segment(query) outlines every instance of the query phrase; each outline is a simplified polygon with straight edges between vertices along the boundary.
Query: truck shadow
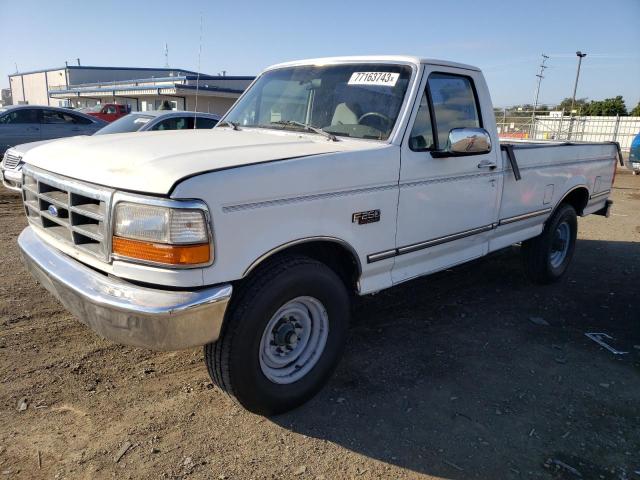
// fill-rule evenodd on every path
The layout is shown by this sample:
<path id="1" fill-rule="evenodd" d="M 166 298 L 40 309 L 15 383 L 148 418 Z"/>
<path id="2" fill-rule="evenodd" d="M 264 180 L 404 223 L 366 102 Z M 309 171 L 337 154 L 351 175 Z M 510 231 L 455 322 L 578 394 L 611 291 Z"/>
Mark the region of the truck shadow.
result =
<path id="1" fill-rule="evenodd" d="M 640 243 L 579 240 L 573 266 L 562 282 L 549 286 L 533 286 L 524 276 L 516 246 L 483 259 L 358 300 L 345 356 L 328 386 L 308 404 L 272 421 L 293 431 L 337 444 L 359 454 L 384 462 L 376 476 L 398 477 L 393 466 L 439 477 L 461 479 L 478 478 L 489 479 L 547 475 L 544 463 L 548 458 L 569 458 L 587 479 L 591 471 L 596 478 L 619 478 L 599 467 L 624 468 L 625 448 L 635 452 L 640 444 L 640 429 L 631 419 L 640 417 L 639 350 L 633 348 L 640 343 L 636 290 L 640 279 Z M 619 359 L 584 336 L 585 331 L 604 331 L 616 338 L 619 347 L 631 352 Z M 557 478 L 575 478 L 560 471 Z M 356 465 L 348 476 L 360 475 Z M 613 393 L 611 385 L 626 385 Z"/>

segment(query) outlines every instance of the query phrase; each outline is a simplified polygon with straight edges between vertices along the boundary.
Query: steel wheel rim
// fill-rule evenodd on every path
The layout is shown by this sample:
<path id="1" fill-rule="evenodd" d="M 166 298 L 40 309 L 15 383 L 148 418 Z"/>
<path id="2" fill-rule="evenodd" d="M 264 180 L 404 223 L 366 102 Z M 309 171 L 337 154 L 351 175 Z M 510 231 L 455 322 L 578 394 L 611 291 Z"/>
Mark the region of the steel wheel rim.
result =
<path id="1" fill-rule="evenodd" d="M 271 381 L 278 384 L 288 384 L 296 382 L 302 378 L 315 366 L 322 355 L 327 341 L 329 326 L 328 314 L 323 304 L 314 297 L 302 296 L 291 300 L 281 306 L 268 322 L 263 332 L 260 344 L 259 360 L 262 373 Z"/>
<path id="2" fill-rule="evenodd" d="M 562 222 L 557 227 L 553 237 L 550 255 L 550 262 L 552 267 L 557 268 L 563 263 L 568 253 L 570 241 L 570 235 L 571 231 L 568 222 Z"/>

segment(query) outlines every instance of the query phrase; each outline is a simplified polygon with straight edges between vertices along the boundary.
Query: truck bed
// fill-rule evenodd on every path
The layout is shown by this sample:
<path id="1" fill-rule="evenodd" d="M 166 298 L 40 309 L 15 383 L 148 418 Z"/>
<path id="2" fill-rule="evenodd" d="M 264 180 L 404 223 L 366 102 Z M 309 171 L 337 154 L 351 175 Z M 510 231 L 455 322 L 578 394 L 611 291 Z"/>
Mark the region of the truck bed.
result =
<path id="1" fill-rule="evenodd" d="M 618 143 L 609 142 L 597 143 L 541 141 L 510 141 L 500 142 L 504 168 L 502 200 L 499 215 L 499 219 L 518 219 L 528 216 L 532 217 L 530 230 L 522 229 L 522 225 L 511 228 L 505 224 L 490 249 L 494 250 L 518 241 L 520 237 L 525 238 L 537 235 L 544 225 L 539 220 L 546 218 L 561 200 L 572 193 L 582 196 L 584 207 L 578 211 L 578 215 L 586 215 L 604 209 L 611 190 L 616 169 L 616 163 L 620 157 Z"/>

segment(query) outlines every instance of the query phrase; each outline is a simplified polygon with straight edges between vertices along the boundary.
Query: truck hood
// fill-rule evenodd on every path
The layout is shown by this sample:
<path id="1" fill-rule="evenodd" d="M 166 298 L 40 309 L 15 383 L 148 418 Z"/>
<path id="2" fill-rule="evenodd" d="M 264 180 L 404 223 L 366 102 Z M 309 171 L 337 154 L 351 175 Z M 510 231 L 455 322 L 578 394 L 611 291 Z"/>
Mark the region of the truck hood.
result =
<path id="1" fill-rule="evenodd" d="M 72 178 L 119 189 L 147 193 L 168 194 L 174 185 L 182 179 L 203 172 L 277 160 L 313 155 L 382 147 L 381 143 L 345 139 L 338 142 L 329 141 L 320 135 L 268 130 L 247 129 L 236 131 L 229 128 L 219 128 L 211 130 L 188 130 L 116 134 L 70 138 L 56 141 L 28 150 L 23 159 L 27 164 Z"/>

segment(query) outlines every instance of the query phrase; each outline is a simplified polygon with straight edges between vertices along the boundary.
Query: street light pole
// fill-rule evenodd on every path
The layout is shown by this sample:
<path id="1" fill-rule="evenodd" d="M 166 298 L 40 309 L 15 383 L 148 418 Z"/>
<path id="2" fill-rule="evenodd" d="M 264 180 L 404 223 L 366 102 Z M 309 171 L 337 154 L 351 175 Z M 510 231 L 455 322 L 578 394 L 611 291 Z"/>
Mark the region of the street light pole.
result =
<path id="1" fill-rule="evenodd" d="M 571 106 L 571 115 L 573 112 L 577 89 L 581 65 L 582 58 L 587 56 L 587 54 L 577 50 L 576 54 L 578 58 L 578 62 L 577 71 L 574 87 Z"/>

